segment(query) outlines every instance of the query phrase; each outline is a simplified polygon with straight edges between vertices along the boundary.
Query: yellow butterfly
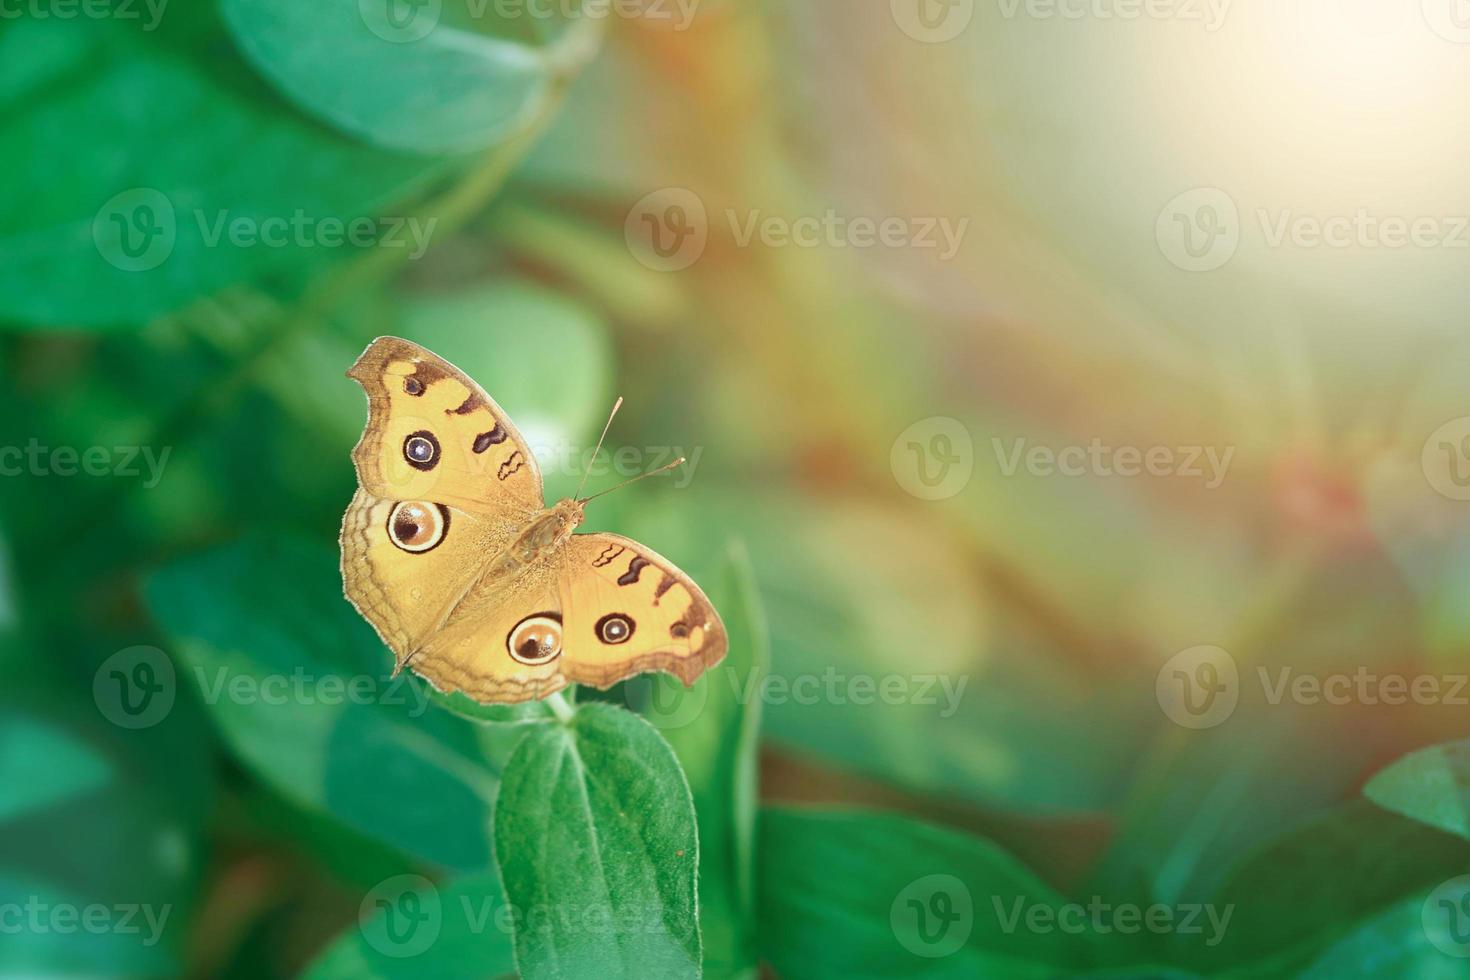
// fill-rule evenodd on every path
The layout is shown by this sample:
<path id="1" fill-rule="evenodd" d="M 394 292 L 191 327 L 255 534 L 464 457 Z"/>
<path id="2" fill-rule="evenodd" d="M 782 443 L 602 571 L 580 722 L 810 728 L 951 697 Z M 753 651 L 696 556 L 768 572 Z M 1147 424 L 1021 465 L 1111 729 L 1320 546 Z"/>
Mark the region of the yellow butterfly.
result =
<path id="1" fill-rule="evenodd" d="M 369 421 L 352 454 L 360 485 L 344 517 L 340 540 L 345 595 L 395 653 L 396 672 L 407 666 L 444 692 L 462 691 L 481 703 L 517 702 L 548 696 L 572 682 L 605 688 L 637 673 L 670 671 L 688 685 L 726 655 L 727 636 L 720 618 L 700 588 L 684 573 L 649 549 L 627 538 L 607 533 L 575 533 L 588 498 L 544 502 L 542 478 L 530 448 L 499 406 L 469 377 L 435 354 L 406 340 L 385 336 L 374 341 L 347 373 L 368 393 Z"/>

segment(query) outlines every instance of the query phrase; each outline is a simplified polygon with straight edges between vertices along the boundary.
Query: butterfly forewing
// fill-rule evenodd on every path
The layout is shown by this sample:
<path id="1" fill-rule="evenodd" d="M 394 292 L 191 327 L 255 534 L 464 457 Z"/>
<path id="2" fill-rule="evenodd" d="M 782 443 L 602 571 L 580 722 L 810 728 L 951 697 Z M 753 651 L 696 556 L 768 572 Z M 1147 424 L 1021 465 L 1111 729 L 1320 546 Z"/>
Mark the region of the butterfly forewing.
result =
<path id="1" fill-rule="evenodd" d="M 374 341 L 347 373 L 364 387 L 369 399 L 369 420 L 353 456 L 360 484 L 376 496 L 396 500 L 427 500 L 523 523 L 544 506 L 542 480 L 533 453 L 507 416 L 474 381 L 427 349 L 398 338 L 386 337 Z"/>

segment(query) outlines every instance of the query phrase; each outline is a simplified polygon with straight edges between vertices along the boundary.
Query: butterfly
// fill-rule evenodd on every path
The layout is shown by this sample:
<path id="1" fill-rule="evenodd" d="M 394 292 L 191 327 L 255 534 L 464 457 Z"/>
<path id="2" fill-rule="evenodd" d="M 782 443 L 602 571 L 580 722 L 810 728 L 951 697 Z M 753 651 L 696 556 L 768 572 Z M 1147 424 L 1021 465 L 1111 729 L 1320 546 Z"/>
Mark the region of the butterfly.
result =
<path id="1" fill-rule="evenodd" d="M 577 533 L 588 498 L 567 498 L 547 507 L 537 462 L 528 444 L 498 405 L 465 373 L 419 345 L 394 337 L 379 337 L 347 371 L 368 394 L 368 424 L 352 455 L 360 485 L 343 519 L 340 541 L 344 594 L 395 654 L 395 674 L 407 666 L 443 692 L 461 691 L 480 703 L 506 703 L 545 698 L 572 682 L 603 688 L 642 672 L 669 671 L 689 685 L 727 653 L 727 632 L 711 603 L 691 578 L 649 548 L 614 533 Z"/>

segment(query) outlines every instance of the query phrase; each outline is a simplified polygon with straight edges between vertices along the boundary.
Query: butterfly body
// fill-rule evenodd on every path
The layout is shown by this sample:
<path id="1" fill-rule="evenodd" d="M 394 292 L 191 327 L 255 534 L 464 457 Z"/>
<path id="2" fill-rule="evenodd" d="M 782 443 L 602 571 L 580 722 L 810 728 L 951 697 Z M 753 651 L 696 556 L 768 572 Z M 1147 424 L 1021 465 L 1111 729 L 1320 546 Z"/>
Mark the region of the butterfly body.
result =
<path id="1" fill-rule="evenodd" d="M 343 520 L 341 540 L 344 593 L 394 652 L 397 670 L 408 666 L 444 691 L 462 691 L 481 702 L 512 702 L 547 696 L 573 681 L 604 687 L 644 670 L 670 670 L 688 684 L 725 655 L 726 636 L 717 614 L 695 582 L 652 550 L 618 535 L 575 533 L 584 518 L 584 500 L 565 499 L 546 507 L 534 455 L 504 413 L 474 382 L 447 362 L 409 341 L 388 337 L 376 339 L 348 372 L 369 394 L 369 421 L 353 454 L 360 486 Z"/>

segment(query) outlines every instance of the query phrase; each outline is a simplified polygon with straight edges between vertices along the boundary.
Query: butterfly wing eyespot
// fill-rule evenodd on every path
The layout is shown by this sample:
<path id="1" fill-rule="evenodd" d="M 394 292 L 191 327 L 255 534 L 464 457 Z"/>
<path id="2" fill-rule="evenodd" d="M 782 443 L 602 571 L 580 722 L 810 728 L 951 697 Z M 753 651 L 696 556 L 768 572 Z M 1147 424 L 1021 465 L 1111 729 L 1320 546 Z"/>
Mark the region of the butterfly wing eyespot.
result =
<path id="1" fill-rule="evenodd" d="M 433 433 L 427 430 L 420 430 L 410 434 L 405 438 L 403 446 L 403 457 L 410 466 L 421 471 L 430 471 L 438 464 L 441 454 L 441 447 Z"/>
<path id="2" fill-rule="evenodd" d="M 521 620 L 509 633 L 506 641 L 507 649 L 513 659 L 528 666 L 537 666 L 545 664 L 559 656 L 562 650 L 562 624 L 559 616 L 553 613 L 540 613 Z"/>
<path id="3" fill-rule="evenodd" d="M 626 643 L 632 636 L 636 628 L 634 621 L 625 614 L 616 612 L 607 614 L 598 620 L 594 627 L 595 634 L 600 642 L 609 645 L 615 645 Z"/>
<path id="4" fill-rule="evenodd" d="M 425 553 L 439 546 L 445 538 L 450 521 L 448 508 L 437 504 L 421 501 L 404 501 L 395 505 L 388 514 L 387 533 L 393 544 L 403 551 L 415 554 Z"/>

